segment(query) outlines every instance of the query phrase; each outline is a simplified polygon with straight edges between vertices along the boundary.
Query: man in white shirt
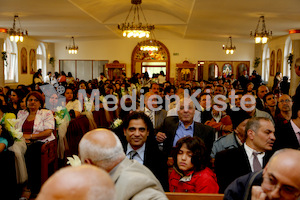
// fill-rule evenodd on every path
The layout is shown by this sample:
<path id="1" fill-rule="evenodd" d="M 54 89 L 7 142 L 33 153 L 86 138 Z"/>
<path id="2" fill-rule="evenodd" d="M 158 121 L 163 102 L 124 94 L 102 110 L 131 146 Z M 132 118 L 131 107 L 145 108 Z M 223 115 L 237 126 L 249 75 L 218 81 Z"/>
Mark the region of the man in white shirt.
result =
<path id="1" fill-rule="evenodd" d="M 219 192 L 223 193 L 227 186 L 235 179 L 250 172 L 258 171 L 262 169 L 266 164 L 270 158 L 272 149 L 275 141 L 275 129 L 273 123 L 267 118 L 259 117 L 257 118 L 252 118 L 247 122 L 245 130 L 246 134 L 246 139 L 245 143 L 241 147 L 222 151 L 216 154 L 215 161 L 215 170 L 220 190 Z"/>

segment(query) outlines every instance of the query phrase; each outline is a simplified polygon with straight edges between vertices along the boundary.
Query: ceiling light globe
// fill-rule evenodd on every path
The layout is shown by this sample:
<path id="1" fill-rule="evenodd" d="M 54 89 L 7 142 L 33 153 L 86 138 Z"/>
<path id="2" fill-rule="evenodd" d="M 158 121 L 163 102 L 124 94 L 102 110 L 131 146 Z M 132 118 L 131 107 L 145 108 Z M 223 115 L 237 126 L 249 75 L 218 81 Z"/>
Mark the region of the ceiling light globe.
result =
<path id="1" fill-rule="evenodd" d="M 260 43 L 261 41 L 261 37 L 257 36 L 259 37 L 255 37 L 255 43 Z"/>
<path id="2" fill-rule="evenodd" d="M 267 43 L 268 39 L 269 38 L 265 36 L 265 37 L 262 38 L 262 42 L 263 44 Z"/>
<path id="3" fill-rule="evenodd" d="M 19 36 L 17 34 L 15 37 L 15 42 L 18 42 L 19 40 Z"/>
<path id="4" fill-rule="evenodd" d="M 23 42 L 24 39 L 23 36 L 20 36 L 20 42 Z"/>
<path id="5" fill-rule="evenodd" d="M 14 36 L 12 34 L 10 37 L 10 41 L 13 42 L 14 40 Z"/>

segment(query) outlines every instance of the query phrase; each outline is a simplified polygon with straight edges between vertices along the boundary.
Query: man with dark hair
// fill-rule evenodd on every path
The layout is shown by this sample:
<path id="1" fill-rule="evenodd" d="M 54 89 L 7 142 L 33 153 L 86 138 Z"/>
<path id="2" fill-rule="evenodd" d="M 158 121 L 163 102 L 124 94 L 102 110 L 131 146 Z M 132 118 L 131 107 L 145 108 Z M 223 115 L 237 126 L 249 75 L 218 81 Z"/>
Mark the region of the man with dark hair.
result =
<path id="1" fill-rule="evenodd" d="M 265 109 L 264 111 L 270 114 L 273 118 L 274 119 L 275 117 L 280 111 L 277 106 L 277 101 L 275 96 L 273 92 L 268 92 L 270 93 L 265 94 L 263 98 L 263 100 L 265 104 Z"/>
<path id="2" fill-rule="evenodd" d="M 265 165 L 269 159 L 270 155 L 268 152 L 271 152 L 275 139 L 274 133 L 275 129 L 273 123 L 267 118 L 251 118 L 247 123 L 245 128 L 246 138 L 245 143 L 241 147 L 237 148 L 230 149 L 217 153 L 215 159 L 215 170 L 220 190 L 219 192 L 223 193 L 227 186 L 235 179 L 240 176 L 247 174 L 247 173 L 261 170 Z"/>
<path id="3" fill-rule="evenodd" d="M 158 147 L 157 143 L 154 136 L 153 126 L 151 120 L 147 115 L 142 112 L 133 112 L 129 114 L 123 123 L 123 127 L 124 137 L 120 137 L 126 156 L 130 159 L 134 159 L 149 168 L 161 183 L 165 190 L 168 191 L 168 176 L 167 157 L 162 154 Z"/>
<path id="4" fill-rule="evenodd" d="M 268 87 L 264 85 L 262 85 L 258 87 L 256 94 L 257 95 L 256 102 L 256 108 L 260 110 L 264 110 L 265 108 L 265 107 L 263 99 L 264 95 L 268 93 L 269 91 Z"/>
<path id="5" fill-rule="evenodd" d="M 291 120 L 286 124 L 276 130 L 276 137 L 277 139 L 274 145 L 274 150 L 276 150 L 284 148 L 289 148 L 298 149 L 300 146 L 300 103 L 298 100 L 296 103 L 295 101 L 292 107 L 292 113 Z"/>
<path id="6" fill-rule="evenodd" d="M 150 89 L 150 91 L 154 93 L 155 94 L 159 95 L 159 87 L 160 89 L 159 84 L 155 83 L 152 83 Z"/>

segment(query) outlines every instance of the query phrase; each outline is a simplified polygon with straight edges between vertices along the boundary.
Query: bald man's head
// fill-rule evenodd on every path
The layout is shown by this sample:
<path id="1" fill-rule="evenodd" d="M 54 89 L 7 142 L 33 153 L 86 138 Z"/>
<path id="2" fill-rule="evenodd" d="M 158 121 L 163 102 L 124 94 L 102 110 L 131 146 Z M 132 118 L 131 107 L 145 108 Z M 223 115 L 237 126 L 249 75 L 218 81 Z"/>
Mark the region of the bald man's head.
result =
<path id="1" fill-rule="evenodd" d="M 43 186 L 36 200 L 75 200 L 108 200 L 115 199 L 115 192 L 114 185 L 109 175 L 103 170 L 98 168 L 91 165 L 84 165 L 77 167 L 66 167 L 58 171 L 47 180 Z"/>
<path id="2" fill-rule="evenodd" d="M 111 131 L 107 129 L 101 128 L 99 129 L 95 129 L 85 134 L 81 140 L 79 144 L 79 154 L 82 162 L 92 164 L 104 169 L 109 172 L 111 170 L 125 158 L 125 156 L 122 145 L 118 137 Z"/>
<path id="3" fill-rule="evenodd" d="M 263 172 L 263 179 L 262 188 L 268 197 L 268 199 L 279 199 L 280 196 L 282 200 L 283 199 L 297 199 L 300 195 L 300 151 L 292 149 L 283 149 L 278 151 L 274 154 L 265 168 Z M 278 191 L 277 186 L 282 186 Z M 294 198 L 287 198 L 292 197 Z"/>

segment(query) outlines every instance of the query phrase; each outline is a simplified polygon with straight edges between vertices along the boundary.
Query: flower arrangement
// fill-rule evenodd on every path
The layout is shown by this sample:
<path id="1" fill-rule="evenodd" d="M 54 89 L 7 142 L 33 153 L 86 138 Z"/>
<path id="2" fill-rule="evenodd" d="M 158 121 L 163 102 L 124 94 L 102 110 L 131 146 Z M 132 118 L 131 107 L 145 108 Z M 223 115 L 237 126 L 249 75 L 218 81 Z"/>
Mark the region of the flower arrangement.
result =
<path id="1" fill-rule="evenodd" d="M 260 58 L 258 57 L 256 57 L 254 61 L 254 68 L 257 68 L 259 66 L 260 62 Z"/>
<path id="2" fill-rule="evenodd" d="M 2 58 L 4 62 L 4 64 L 6 67 L 8 63 L 7 62 L 7 52 L 3 51 L 2 54 Z"/>
<path id="3" fill-rule="evenodd" d="M 93 103 L 89 101 L 91 100 L 87 97 L 85 97 L 84 108 L 85 111 L 92 111 L 92 109 Z"/>
<path id="4" fill-rule="evenodd" d="M 62 106 L 58 106 L 56 109 L 54 116 L 56 123 L 57 127 L 58 126 L 62 123 L 64 116 L 64 112 Z"/>
<path id="5" fill-rule="evenodd" d="M 288 64 L 291 66 L 292 66 L 293 60 L 293 55 L 294 54 L 290 53 L 287 59 Z"/>
<path id="6" fill-rule="evenodd" d="M 120 126 L 123 122 L 121 119 L 117 118 L 111 125 L 110 127 L 111 129 L 115 129 Z"/>
<path id="7" fill-rule="evenodd" d="M 7 119 L 7 121 L 10 127 L 9 130 L 8 130 L 11 135 L 15 141 L 19 141 L 22 137 L 23 136 L 23 132 L 21 131 L 21 127 L 19 128 L 15 128 L 15 125 L 21 120 L 17 119 Z"/>
<path id="8" fill-rule="evenodd" d="M 80 159 L 77 155 L 73 155 L 73 157 L 67 157 L 67 161 L 68 159 L 67 164 L 68 164 L 74 167 L 78 166 L 82 166 L 80 165 L 82 164 Z"/>

